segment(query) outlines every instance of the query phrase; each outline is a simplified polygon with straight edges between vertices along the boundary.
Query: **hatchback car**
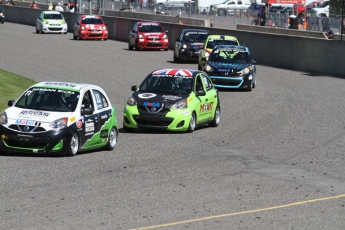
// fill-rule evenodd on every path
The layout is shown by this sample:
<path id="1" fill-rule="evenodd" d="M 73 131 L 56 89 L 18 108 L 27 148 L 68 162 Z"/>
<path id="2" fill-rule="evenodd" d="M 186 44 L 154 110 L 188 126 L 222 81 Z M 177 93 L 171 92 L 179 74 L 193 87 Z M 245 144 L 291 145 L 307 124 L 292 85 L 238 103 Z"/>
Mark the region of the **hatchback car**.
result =
<path id="1" fill-rule="evenodd" d="M 203 49 L 200 50 L 198 64 L 198 70 L 202 70 L 207 61 L 209 56 L 211 53 L 213 48 L 218 45 L 240 45 L 239 42 L 236 37 L 232 36 L 224 35 L 209 35 L 205 41 L 204 46 L 203 44 Z"/>
<path id="2" fill-rule="evenodd" d="M 182 131 L 193 132 L 197 126 L 206 125 L 217 127 L 220 121 L 220 105 L 218 92 L 214 87 L 208 75 L 202 71 L 186 69 L 159 69 L 150 73 L 139 86 L 132 86 L 133 93 L 129 98 L 125 106 L 124 111 L 123 127 L 125 131 L 129 132 L 133 131 L 137 128 L 156 129 L 175 131 Z"/>
<path id="3" fill-rule="evenodd" d="M 174 62 L 187 62 L 196 61 L 197 63 L 199 56 L 199 50 L 203 48 L 203 45 L 206 39 L 210 33 L 208 30 L 198 29 L 186 29 L 181 32 L 181 33 L 175 43 L 174 48 L 174 54 L 173 58 Z"/>
<path id="4" fill-rule="evenodd" d="M 248 48 L 243 46 L 235 46 L 221 45 L 215 47 L 212 52 L 203 70 L 209 75 L 215 87 L 219 89 L 241 89 L 245 90 L 250 91 L 256 86 L 256 68 L 255 63 L 257 62 L 252 60 L 251 54 Z"/>
<path id="5" fill-rule="evenodd" d="M 168 31 L 165 31 L 162 25 L 158 22 L 137 22 L 131 31 L 130 31 L 128 43 L 128 49 L 131 50 L 134 48 L 137 50 L 158 50 L 162 49 L 168 52 L 169 46 L 169 40 L 167 35 Z"/>
<path id="6" fill-rule="evenodd" d="M 36 21 L 36 33 L 60 33 L 67 34 L 68 28 L 66 21 L 62 14 L 58 11 L 42 11 Z"/>
<path id="7" fill-rule="evenodd" d="M 73 34 L 73 38 L 74 40 L 78 39 L 83 40 L 85 39 L 100 40 L 102 39 L 106 41 L 108 38 L 108 30 L 106 24 L 100 16 L 96 15 L 83 15 L 79 16 L 75 24 L 74 23 Z"/>
<path id="8" fill-rule="evenodd" d="M 10 151 L 38 154 L 74 156 L 77 152 L 97 148 L 103 148 L 107 150 L 112 150 L 115 146 L 117 141 L 118 129 L 116 114 L 116 110 L 112 106 L 108 97 L 104 90 L 98 86 L 89 84 L 62 82 L 42 82 L 34 85 L 29 88 L 21 95 L 17 101 L 11 100 L 8 103 L 9 108 L 0 114 L 0 151 L 3 153 Z"/>

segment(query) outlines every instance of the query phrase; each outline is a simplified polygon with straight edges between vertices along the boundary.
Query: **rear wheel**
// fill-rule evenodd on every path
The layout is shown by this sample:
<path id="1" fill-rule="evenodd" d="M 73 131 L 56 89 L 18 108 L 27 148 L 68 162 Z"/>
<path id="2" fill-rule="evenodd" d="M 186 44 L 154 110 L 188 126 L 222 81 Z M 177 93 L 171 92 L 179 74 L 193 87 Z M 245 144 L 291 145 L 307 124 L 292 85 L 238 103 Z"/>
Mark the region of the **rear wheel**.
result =
<path id="1" fill-rule="evenodd" d="M 214 118 L 210 124 L 208 125 L 212 127 L 217 127 L 219 125 L 220 119 L 220 108 L 218 105 L 217 107 L 214 114 Z"/>
<path id="2" fill-rule="evenodd" d="M 71 157 L 76 155 L 78 151 L 79 147 L 79 138 L 77 133 L 73 133 L 71 140 L 69 144 L 69 148 L 66 155 Z"/>
<path id="3" fill-rule="evenodd" d="M 106 146 L 105 147 L 106 150 L 113 150 L 117 142 L 117 132 L 115 128 L 116 127 L 112 127 L 112 128 L 109 133 L 108 137 L 108 141 Z"/>
<path id="4" fill-rule="evenodd" d="M 196 124 L 196 119 L 195 112 L 192 112 L 192 114 L 190 120 L 189 126 L 187 132 L 191 133 L 195 130 Z"/>

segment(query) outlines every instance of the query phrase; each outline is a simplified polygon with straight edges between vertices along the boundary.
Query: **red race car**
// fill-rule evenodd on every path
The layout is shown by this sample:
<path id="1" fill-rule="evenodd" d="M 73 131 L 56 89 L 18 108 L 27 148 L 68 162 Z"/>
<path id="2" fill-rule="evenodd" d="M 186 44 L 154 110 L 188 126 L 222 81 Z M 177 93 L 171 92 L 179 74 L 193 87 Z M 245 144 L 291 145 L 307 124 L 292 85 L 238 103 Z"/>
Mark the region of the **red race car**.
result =
<path id="1" fill-rule="evenodd" d="M 108 30 L 106 26 L 107 25 L 100 16 L 96 15 L 80 15 L 78 19 L 74 26 L 73 31 L 73 39 L 87 39 L 102 40 L 100 39 L 107 40 L 108 38 Z"/>
<path id="2" fill-rule="evenodd" d="M 167 35 L 168 31 L 165 31 L 162 25 L 158 22 L 137 22 L 131 31 L 130 30 L 128 45 L 128 50 L 132 50 L 134 46 L 136 50 L 151 49 L 157 49 L 155 50 L 163 49 L 168 52 L 169 46 L 169 40 Z"/>

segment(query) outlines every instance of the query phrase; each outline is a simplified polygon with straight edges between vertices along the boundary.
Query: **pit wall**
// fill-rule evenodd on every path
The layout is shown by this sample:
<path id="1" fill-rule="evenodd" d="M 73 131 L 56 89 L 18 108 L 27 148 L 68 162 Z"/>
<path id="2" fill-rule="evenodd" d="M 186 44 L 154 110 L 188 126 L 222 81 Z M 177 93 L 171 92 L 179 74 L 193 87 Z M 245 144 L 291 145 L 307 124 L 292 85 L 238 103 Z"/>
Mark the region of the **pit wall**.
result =
<path id="1" fill-rule="evenodd" d="M 161 23 L 168 32 L 168 36 L 170 40 L 170 48 L 172 49 L 175 41 L 183 29 L 190 28 L 195 28 L 208 29 L 213 34 L 231 35 L 237 37 L 241 45 L 247 46 L 251 51 L 254 60 L 258 61 L 258 64 L 287 69 L 296 70 L 318 74 L 322 74 L 336 76 L 345 77 L 345 42 L 341 41 L 338 35 L 335 40 L 328 40 L 314 36 L 315 37 L 307 37 L 306 31 L 290 30 L 285 29 L 284 31 L 291 31 L 292 35 L 288 34 L 280 34 L 276 28 L 271 28 L 271 30 L 259 31 L 249 31 L 242 27 L 237 30 L 222 29 L 220 28 L 199 26 L 188 24 L 182 24 L 162 21 L 158 20 L 169 16 L 157 15 L 152 14 L 147 19 L 151 18 L 152 21 L 160 21 Z M 104 20 L 107 24 L 109 32 L 109 38 L 116 40 L 127 42 L 130 31 L 138 20 L 137 18 L 119 17 L 103 16 Z M 5 11 L 6 22 L 10 22 L 34 26 L 41 10 L 24 7 L 14 6 L 1 6 Z M 75 13 L 63 12 L 68 24 L 69 32 L 72 32 L 73 26 L 79 15 Z M 198 68 L 196 63 L 195 68 Z"/>

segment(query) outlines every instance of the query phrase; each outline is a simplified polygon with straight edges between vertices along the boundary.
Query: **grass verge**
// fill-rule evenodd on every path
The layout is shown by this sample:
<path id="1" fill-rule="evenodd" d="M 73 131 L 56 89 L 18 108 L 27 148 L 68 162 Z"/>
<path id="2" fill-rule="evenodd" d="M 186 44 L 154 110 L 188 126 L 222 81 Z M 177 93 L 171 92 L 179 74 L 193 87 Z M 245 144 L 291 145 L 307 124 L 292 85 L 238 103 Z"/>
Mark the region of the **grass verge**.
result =
<path id="1" fill-rule="evenodd" d="M 28 88 L 32 85 L 36 83 L 36 82 L 32 80 L 19 75 L 8 72 L 1 69 L 0 70 L 0 83 L 1 81 L 0 88 L 0 113 L 6 109 L 8 107 L 7 104 L 9 100 L 15 100 Z"/>

